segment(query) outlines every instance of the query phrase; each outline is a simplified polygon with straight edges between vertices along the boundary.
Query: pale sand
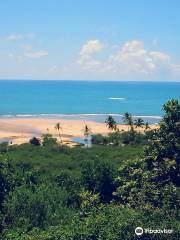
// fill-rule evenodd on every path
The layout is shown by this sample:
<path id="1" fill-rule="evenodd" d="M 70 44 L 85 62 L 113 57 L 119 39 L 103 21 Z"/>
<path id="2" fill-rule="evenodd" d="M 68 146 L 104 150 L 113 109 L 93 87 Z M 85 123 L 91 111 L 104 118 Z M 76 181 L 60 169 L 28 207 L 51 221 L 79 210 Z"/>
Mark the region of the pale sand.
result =
<path id="1" fill-rule="evenodd" d="M 105 123 L 98 123 L 90 121 L 70 120 L 55 119 L 39 118 L 6 118 L 8 119 L 2 118 L 4 119 L 0 119 L 0 138 L 11 138 L 13 144 L 19 144 L 29 142 L 29 139 L 35 136 L 39 137 L 43 134 L 47 133 L 51 134 L 56 137 L 60 136 L 55 128 L 55 124 L 59 122 L 61 124 L 61 128 L 60 132 L 64 141 L 68 141 L 75 137 L 83 137 L 83 129 L 86 124 L 91 130 L 92 134 L 100 133 L 101 134 L 106 135 L 112 131 L 108 129 Z M 119 125 L 119 130 L 122 131 L 122 130 L 127 131 L 129 126 L 123 125 Z M 151 125 L 151 128 L 157 128 L 157 125 Z M 142 127 L 141 129 L 136 129 L 142 131 L 143 131 Z"/>

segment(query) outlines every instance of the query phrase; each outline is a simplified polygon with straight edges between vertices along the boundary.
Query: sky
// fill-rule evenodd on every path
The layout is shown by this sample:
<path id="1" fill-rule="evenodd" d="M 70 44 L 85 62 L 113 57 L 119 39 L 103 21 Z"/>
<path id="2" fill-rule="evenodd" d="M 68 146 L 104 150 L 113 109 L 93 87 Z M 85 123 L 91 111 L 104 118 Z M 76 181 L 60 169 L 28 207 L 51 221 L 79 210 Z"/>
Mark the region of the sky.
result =
<path id="1" fill-rule="evenodd" d="M 7 0 L 0 2 L 0 79 L 30 79 L 34 80 L 38 79 L 71 80 L 99 80 L 172 81 L 180 81 L 180 16 L 179 12 L 180 8 L 180 0 L 33 0 L 29 1 L 19 0 Z"/>

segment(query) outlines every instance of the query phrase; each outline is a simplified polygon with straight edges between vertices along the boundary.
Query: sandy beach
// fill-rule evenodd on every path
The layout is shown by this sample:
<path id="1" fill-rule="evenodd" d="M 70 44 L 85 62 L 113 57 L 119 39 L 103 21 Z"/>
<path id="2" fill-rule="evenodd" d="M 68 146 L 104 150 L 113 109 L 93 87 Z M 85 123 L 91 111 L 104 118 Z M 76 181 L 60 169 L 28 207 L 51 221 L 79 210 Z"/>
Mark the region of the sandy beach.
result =
<path id="1" fill-rule="evenodd" d="M 64 141 L 69 141 L 76 137 L 83 137 L 83 129 L 86 123 L 94 135 L 98 133 L 105 135 L 112 131 L 108 129 L 105 123 L 99 123 L 91 121 L 71 120 L 58 119 L 36 118 L 4 118 L 0 120 L 0 139 L 11 139 L 13 144 L 19 144 L 27 142 L 34 136 L 39 137 L 43 134 L 47 133 L 51 134 L 55 137 L 58 137 L 58 133 L 55 127 L 55 123 L 60 123 L 62 129 L 60 130 L 62 137 Z M 128 131 L 128 125 L 118 125 L 120 131 L 125 130 L 123 131 Z M 155 128 L 155 125 L 151 125 L 151 128 Z M 143 131 L 142 127 L 140 130 Z"/>

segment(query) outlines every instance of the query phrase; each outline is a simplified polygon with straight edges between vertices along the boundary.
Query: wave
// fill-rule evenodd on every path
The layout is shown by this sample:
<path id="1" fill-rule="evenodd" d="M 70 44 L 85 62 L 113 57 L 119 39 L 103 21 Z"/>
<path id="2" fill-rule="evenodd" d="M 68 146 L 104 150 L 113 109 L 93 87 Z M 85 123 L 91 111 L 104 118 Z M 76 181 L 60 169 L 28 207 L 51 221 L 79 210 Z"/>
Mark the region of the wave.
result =
<path id="1" fill-rule="evenodd" d="M 126 98 L 120 97 L 111 97 L 107 99 L 114 100 L 126 100 Z"/>
<path id="2" fill-rule="evenodd" d="M 85 116 L 86 117 L 91 116 L 89 117 L 98 116 L 105 116 L 110 115 L 116 117 L 121 117 L 125 116 L 123 114 L 111 113 L 78 113 L 66 114 L 62 114 L 56 113 L 58 114 L 41 113 L 43 114 L 4 114 L 6 115 L 1 114 L 0 117 L 1 118 L 20 118 L 43 117 L 70 117 Z M 151 115 L 132 115 L 134 119 L 135 118 L 152 118 L 161 119 L 162 117 L 163 116 Z"/>

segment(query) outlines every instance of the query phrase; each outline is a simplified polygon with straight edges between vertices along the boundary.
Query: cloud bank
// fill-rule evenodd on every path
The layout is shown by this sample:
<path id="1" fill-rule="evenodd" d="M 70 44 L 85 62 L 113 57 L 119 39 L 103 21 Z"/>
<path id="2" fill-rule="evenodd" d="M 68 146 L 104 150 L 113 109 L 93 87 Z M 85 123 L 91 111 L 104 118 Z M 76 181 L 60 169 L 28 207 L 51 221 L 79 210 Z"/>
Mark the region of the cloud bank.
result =
<path id="1" fill-rule="evenodd" d="M 83 57 L 92 55 L 92 54 L 100 52 L 104 47 L 104 44 L 99 40 L 90 40 L 86 42 L 82 47 L 81 52 L 80 50 L 80 55 Z"/>
<path id="2" fill-rule="evenodd" d="M 115 51 L 111 53 L 105 58 L 101 58 L 94 53 L 101 53 L 104 49 L 104 43 L 99 40 L 90 40 L 83 45 L 80 51 L 80 57 L 77 62 L 81 70 L 81 71 L 95 73 L 99 74 L 103 76 L 107 76 L 116 79 L 130 79 L 134 78 L 147 79 L 151 79 L 160 77 L 165 77 L 173 75 L 180 75 L 180 64 L 174 63 L 170 56 L 164 52 L 147 50 L 145 47 L 143 42 L 138 40 L 127 41 L 122 45 L 116 46 Z"/>
<path id="3" fill-rule="evenodd" d="M 3 66 L 0 71 L 0 78 L 8 76 L 14 76 L 14 78 L 21 78 L 27 74 L 28 78 L 35 79 L 66 79 L 99 80 L 175 80 L 179 81 L 180 77 L 180 63 L 176 62 L 168 53 L 162 51 L 154 50 L 153 48 L 157 49 L 157 41 L 153 40 L 151 48 L 147 47 L 143 41 L 134 39 L 120 44 L 108 44 L 99 39 L 90 39 L 83 43 L 81 47 L 72 52 L 71 57 L 64 60 L 63 55 L 57 51 L 52 52 L 51 48 L 49 48 L 36 38 L 34 34 L 9 34 L 9 35 L 0 39 L 5 45 L 7 42 L 7 52 L 5 57 L 4 53 L 0 53 L 0 63 Z M 68 53 L 68 48 L 63 50 Z"/>

